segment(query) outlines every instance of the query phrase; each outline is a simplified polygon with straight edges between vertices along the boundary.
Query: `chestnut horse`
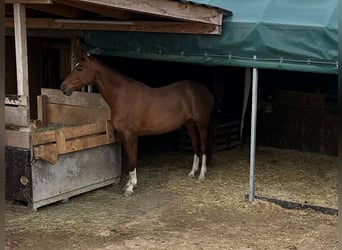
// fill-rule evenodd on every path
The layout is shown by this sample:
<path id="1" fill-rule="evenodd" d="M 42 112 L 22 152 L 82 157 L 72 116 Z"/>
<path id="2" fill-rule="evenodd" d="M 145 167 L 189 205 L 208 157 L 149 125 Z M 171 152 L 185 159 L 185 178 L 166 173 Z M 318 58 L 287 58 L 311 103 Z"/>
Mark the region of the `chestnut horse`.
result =
<path id="1" fill-rule="evenodd" d="M 206 165 L 207 143 L 207 134 L 214 102 L 213 96 L 206 87 L 198 83 L 186 80 L 177 82 L 163 87 L 156 88 L 152 88 L 140 82 L 131 79 L 98 61 L 96 58 L 82 54 L 79 61 L 75 67 L 65 79 L 61 85 L 61 89 L 65 95 L 70 96 L 74 90 L 78 90 L 87 85 L 91 84 L 95 84 L 106 102 L 107 102 L 111 110 L 111 121 L 115 132 L 119 137 L 128 156 L 129 178 L 124 190 L 124 195 L 129 196 L 133 194 L 133 190 L 137 185 L 137 176 L 136 172 L 137 158 L 137 148 L 138 136 L 160 134 L 170 132 L 177 129 L 183 125 L 187 128 L 188 133 L 191 139 L 194 152 L 193 164 L 191 171 L 188 175 L 193 178 L 199 168 L 200 152 L 202 153 L 202 162 L 199 176 L 199 180 L 204 180 L 207 169 Z M 199 143 L 200 141 L 200 151 L 198 147 Z"/>

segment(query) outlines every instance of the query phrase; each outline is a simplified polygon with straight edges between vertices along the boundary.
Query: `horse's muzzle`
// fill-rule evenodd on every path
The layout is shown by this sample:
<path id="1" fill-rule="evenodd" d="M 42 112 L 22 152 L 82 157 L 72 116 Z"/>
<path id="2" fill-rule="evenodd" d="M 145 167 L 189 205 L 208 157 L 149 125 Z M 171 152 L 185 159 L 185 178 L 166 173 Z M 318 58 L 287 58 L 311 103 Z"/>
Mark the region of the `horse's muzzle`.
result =
<path id="1" fill-rule="evenodd" d="M 64 95 L 71 96 L 72 92 L 73 92 L 72 89 L 62 89 L 64 88 L 61 89 Z"/>

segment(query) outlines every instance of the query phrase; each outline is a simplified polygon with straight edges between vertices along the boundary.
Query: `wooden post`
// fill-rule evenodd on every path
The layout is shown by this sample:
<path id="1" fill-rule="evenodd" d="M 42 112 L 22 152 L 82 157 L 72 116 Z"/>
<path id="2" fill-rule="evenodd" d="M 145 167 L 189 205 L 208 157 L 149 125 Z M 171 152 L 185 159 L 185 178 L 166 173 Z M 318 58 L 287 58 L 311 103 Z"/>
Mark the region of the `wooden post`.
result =
<path id="1" fill-rule="evenodd" d="M 67 152 L 66 145 L 66 140 L 65 135 L 63 129 L 58 129 L 60 130 L 56 130 L 56 142 L 58 154 L 63 154 Z"/>
<path id="2" fill-rule="evenodd" d="M 43 126 L 46 126 L 48 122 L 47 115 L 47 96 L 45 95 L 39 95 L 41 96 L 37 96 L 37 100 L 38 114 L 38 120 L 40 120 Z"/>
<path id="3" fill-rule="evenodd" d="M 29 99 L 29 92 L 28 73 L 28 69 L 27 46 L 26 23 L 25 5 L 16 3 L 14 5 L 13 3 L 15 39 L 16 59 L 17 83 L 18 95 L 23 96 Z M 26 106 L 22 107 L 18 107 L 18 109 L 25 109 L 25 113 L 27 113 L 27 120 L 24 125 L 28 126 L 30 121 L 29 108 L 29 100 Z"/>
<path id="4" fill-rule="evenodd" d="M 25 96 L 29 96 L 28 73 L 27 45 L 26 25 L 26 21 L 25 6 L 22 4 L 13 4 L 14 14 L 15 41 L 16 57 L 17 77 L 18 95 Z"/>
<path id="5" fill-rule="evenodd" d="M 70 71 L 74 69 L 75 66 L 78 61 L 78 52 L 80 49 L 77 44 L 77 40 L 78 38 L 73 35 L 72 34 L 71 41 L 71 66 Z"/>

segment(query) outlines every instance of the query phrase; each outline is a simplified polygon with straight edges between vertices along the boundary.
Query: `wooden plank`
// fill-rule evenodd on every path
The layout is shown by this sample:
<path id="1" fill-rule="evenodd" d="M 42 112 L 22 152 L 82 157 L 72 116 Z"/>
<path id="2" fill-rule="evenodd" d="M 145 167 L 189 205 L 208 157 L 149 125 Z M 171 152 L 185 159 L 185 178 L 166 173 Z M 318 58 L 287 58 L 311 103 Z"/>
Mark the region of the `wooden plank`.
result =
<path id="1" fill-rule="evenodd" d="M 77 151 L 91 148 L 108 144 L 115 142 L 114 138 L 108 139 L 108 135 L 104 134 L 93 134 L 86 136 L 79 137 L 71 139 L 66 140 L 66 136 L 69 132 L 69 136 L 78 136 L 77 134 L 79 131 L 71 135 L 72 131 L 73 130 L 77 131 L 77 128 L 71 129 L 66 134 L 64 133 L 68 131 L 61 130 L 51 131 L 55 135 L 56 143 L 51 143 L 38 145 L 34 145 L 34 155 L 36 159 L 40 158 L 45 160 L 53 164 L 57 161 L 58 155 Z M 42 135 L 52 135 L 52 133 L 42 133 L 39 137 L 33 136 L 32 140 L 34 141 L 33 144 L 37 142 L 37 138 L 42 139 L 39 143 L 45 142 L 49 141 Z"/>
<path id="2" fill-rule="evenodd" d="M 221 25 L 223 16 L 222 12 L 215 8 L 206 7 L 201 5 L 195 5 L 190 3 L 186 3 L 178 1 L 164 0 L 115 0 L 117 1 L 109 0 L 79 0 L 79 2 L 95 4 L 100 6 L 107 7 L 114 7 L 119 9 L 153 15 L 177 19 L 182 20 Z"/>
<path id="3" fill-rule="evenodd" d="M 43 145 L 35 146 L 33 150 L 34 152 L 34 158 L 37 159 L 42 159 L 52 164 L 54 164 L 57 162 L 58 156 L 57 145 L 55 144 L 47 144 Z"/>
<path id="4" fill-rule="evenodd" d="M 120 181 L 120 177 L 116 177 L 108 179 L 89 185 L 90 184 L 88 184 L 76 189 L 66 192 L 64 192 L 56 196 L 51 196 L 51 197 L 36 201 L 37 200 L 31 201 L 30 200 L 28 207 L 34 211 L 35 211 L 40 207 L 60 201 L 63 201 L 68 199 L 71 197 L 81 194 L 107 186 L 114 184 L 118 184 Z"/>
<path id="5" fill-rule="evenodd" d="M 109 144 L 107 140 L 107 135 L 92 135 L 94 136 L 83 137 L 72 140 L 70 140 L 66 141 L 66 152 L 64 153 L 68 153 L 77 151 L 91 148 L 107 144 Z"/>
<path id="6" fill-rule="evenodd" d="M 6 95 L 5 100 L 5 105 L 10 105 L 23 106 L 27 106 L 28 104 L 28 98 L 26 96 L 14 95 Z"/>
<path id="7" fill-rule="evenodd" d="M 60 129 L 58 131 L 63 133 L 66 140 L 79 137 L 87 136 L 95 134 L 104 133 L 106 133 L 106 122 L 104 121 L 100 122 L 97 122 L 89 124 L 79 126 Z"/>
<path id="8" fill-rule="evenodd" d="M 114 129 L 113 128 L 112 124 L 110 120 L 107 120 L 105 123 L 107 139 L 108 142 L 115 141 Z"/>
<path id="9" fill-rule="evenodd" d="M 44 126 L 46 126 L 48 122 L 47 111 L 46 106 L 47 108 L 47 96 L 45 95 L 41 95 L 37 96 L 37 106 L 38 120 L 42 122 L 40 123 Z"/>
<path id="10" fill-rule="evenodd" d="M 67 153 L 66 142 L 66 138 L 64 133 L 62 129 L 60 129 L 55 131 L 56 135 L 56 140 L 57 150 L 58 154 L 62 154 Z"/>
<path id="11" fill-rule="evenodd" d="M 5 3 L 8 4 L 52 4 L 53 2 L 53 0 L 5 0 Z"/>
<path id="12" fill-rule="evenodd" d="M 29 4 L 25 6 L 28 8 L 49 13 L 54 15 L 61 16 L 69 18 L 81 18 L 85 17 L 87 13 L 84 11 L 77 8 L 71 6 L 67 6 L 59 4 L 54 3 L 53 5 L 45 4 Z"/>
<path id="13" fill-rule="evenodd" d="M 73 36 L 82 37 L 84 36 L 84 31 L 78 30 L 62 30 L 44 29 L 46 30 L 38 29 L 28 29 L 27 32 L 28 37 L 42 37 L 47 38 L 45 37 L 54 38 L 65 38 L 69 39 Z M 9 27 L 8 30 L 6 27 L 5 31 L 5 35 L 8 36 L 14 36 L 14 31 L 13 29 Z M 12 20 L 12 28 L 13 26 L 13 18 Z M 5 21 L 6 23 L 6 18 Z"/>
<path id="14" fill-rule="evenodd" d="M 14 130 L 5 129 L 5 145 L 8 146 L 21 148 L 30 149 L 30 141 L 31 135 L 30 137 L 30 132 L 25 132 Z"/>
<path id="15" fill-rule="evenodd" d="M 76 106 L 94 108 L 102 109 L 106 109 L 110 110 L 108 105 L 100 94 L 96 93 L 86 93 L 78 91 L 74 91 L 72 95 L 73 96 L 67 96 L 63 94 L 61 90 L 53 89 L 42 88 L 41 91 L 42 95 L 44 95 L 48 96 L 48 103 L 51 104 L 63 104 L 72 106 Z M 102 120 L 106 120 L 105 118 Z"/>
<path id="16" fill-rule="evenodd" d="M 94 122 L 98 121 L 111 120 L 110 110 L 92 108 L 88 108 L 72 106 L 56 104 L 47 104 L 48 122 L 52 123 L 56 123 L 68 125 L 74 125 L 85 124 Z"/>
<path id="17" fill-rule="evenodd" d="M 56 135 L 55 130 L 47 130 L 49 131 L 37 132 L 32 134 L 32 145 L 34 146 L 42 144 L 52 143 L 56 142 Z"/>
<path id="18" fill-rule="evenodd" d="M 36 146 L 42 144 L 52 143 L 57 141 L 57 133 L 63 133 L 63 135 L 58 135 L 59 139 L 64 138 L 63 140 L 67 140 L 88 136 L 99 134 L 107 134 L 107 138 L 110 143 L 114 141 L 113 129 L 110 121 L 103 121 L 99 122 L 72 127 L 68 127 L 55 130 L 50 130 L 38 132 L 32 134 L 32 145 Z"/>
<path id="19" fill-rule="evenodd" d="M 26 21 L 25 6 L 21 4 L 15 3 L 14 5 L 13 3 L 14 17 L 15 43 L 16 57 L 17 82 L 18 95 L 29 96 L 28 73 L 27 45 L 26 26 Z"/>
<path id="20" fill-rule="evenodd" d="M 43 159 L 47 161 L 52 164 L 55 164 L 57 160 L 59 154 L 64 154 L 77 151 L 91 148 L 108 144 L 116 142 L 114 136 L 111 136 L 106 133 L 107 122 L 99 122 L 96 123 L 67 128 L 36 133 L 32 135 L 32 142 L 34 153 L 34 157 L 37 159 Z"/>
<path id="21" fill-rule="evenodd" d="M 120 31 L 163 33 L 172 33 L 195 34 L 213 34 L 211 35 L 221 34 L 221 26 L 217 25 L 194 22 L 179 22 L 157 21 L 132 21 L 126 22 L 98 20 L 70 20 L 39 18 L 27 18 L 27 28 L 32 29 L 51 29 L 84 30 L 97 30 Z M 13 19 L 6 17 L 5 20 L 5 28 L 13 28 Z"/>
<path id="22" fill-rule="evenodd" d="M 117 9 L 118 8 L 104 7 L 97 5 L 91 4 L 78 1 L 70 0 L 56 0 L 53 2 L 57 2 L 66 5 L 74 7 L 92 12 L 94 12 L 98 14 L 110 17 L 121 20 L 125 20 L 132 19 L 137 15 L 134 13 Z"/>
<path id="23" fill-rule="evenodd" d="M 18 126 L 27 127 L 28 127 L 30 122 L 29 115 L 29 109 L 25 106 L 14 107 L 12 106 L 5 106 L 5 124 Z"/>

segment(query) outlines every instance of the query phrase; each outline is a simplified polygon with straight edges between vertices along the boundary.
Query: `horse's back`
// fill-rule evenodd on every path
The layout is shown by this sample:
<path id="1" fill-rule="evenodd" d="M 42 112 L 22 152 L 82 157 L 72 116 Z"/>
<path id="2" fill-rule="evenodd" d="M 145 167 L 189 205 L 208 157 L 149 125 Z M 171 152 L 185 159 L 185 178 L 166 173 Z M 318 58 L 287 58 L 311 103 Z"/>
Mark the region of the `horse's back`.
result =
<path id="1" fill-rule="evenodd" d="M 195 98 L 203 98 L 213 100 L 213 97 L 211 93 L 208 88 L 204 85 L 200 83 L 194 81 L 186 80 L 181 80 L 183 81 L 178 81 L 172 84 L 168 85 L 170 88 L 174 88 L 178 90 L 179 92 L 189 94 L 191 95 Z"/>
<path id="2" fill-rule="evenodd" d="M 203 84 L 193 81 L 188 80 L 184 80 L 182 81 L 178 81 L 173 84 L 183 92 L 186 93 L 186 98 L 190 99 L 193 101 L 192 105 L 196 106 L 193 108 L 200 107 L 200 108 L 207 107 L 208 109 L 212 109 L 214 104 L 214 98 L 212 94 L 207 87 Z"/>

